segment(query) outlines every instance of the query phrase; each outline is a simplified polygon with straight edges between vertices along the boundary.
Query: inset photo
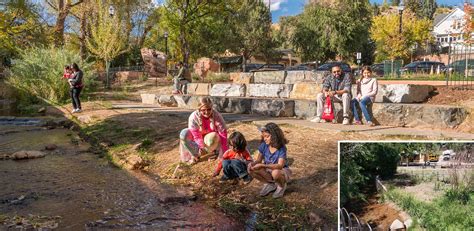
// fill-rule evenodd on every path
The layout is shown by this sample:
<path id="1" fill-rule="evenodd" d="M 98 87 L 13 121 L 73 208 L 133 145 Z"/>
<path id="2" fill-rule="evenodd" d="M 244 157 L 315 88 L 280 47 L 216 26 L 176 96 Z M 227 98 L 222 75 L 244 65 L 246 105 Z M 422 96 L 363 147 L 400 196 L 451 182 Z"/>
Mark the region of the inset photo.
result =
<path id="1" fill-rule="evenodd" d="M 474 173 L 474 141 L 461 142 L 431 141 L 358 142 L 339 141 L 339 230 L 471 230 L 474 225 Z"/>

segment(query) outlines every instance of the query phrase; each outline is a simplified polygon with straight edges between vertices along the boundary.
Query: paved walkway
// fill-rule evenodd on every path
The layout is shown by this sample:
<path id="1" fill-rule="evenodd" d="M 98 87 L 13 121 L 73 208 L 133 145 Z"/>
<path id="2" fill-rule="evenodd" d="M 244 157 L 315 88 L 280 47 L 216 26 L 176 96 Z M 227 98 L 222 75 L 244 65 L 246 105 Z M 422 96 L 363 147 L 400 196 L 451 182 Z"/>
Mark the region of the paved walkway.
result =
<path id="1" fill-rule="evenodd" d="M 386 136 L 412 136 L 413 138 L 420 137 L 424 137 L 435 140 L 439 139 L 474 140 L 474 134 L 445 130 L 437 130 L 414 128 L 383 126 L 370 127 L 363 125 L 347 125 L 327 123 L 313 123 L 307 120 L 304 120 L 292 118 L 278 118 L 259 115 L 245 114 L 223 113 L 224 118 L 228 122 L 233 122 L 237 121 L 246 122 L 252 122 L 258 126 L 262 126 L 269 122 L 274 122 L 278 124 L 287 124 L 310 128 L 336 131 L 341 132 L 354 132 L 367 133 Z M 185 109 L 155 106 L 139 106 L 142 104 L 117 104 L 112 106 L 113 109 L 138 109 L 163 112 L 177 114 L 189 114 L 193 111 Z"/>

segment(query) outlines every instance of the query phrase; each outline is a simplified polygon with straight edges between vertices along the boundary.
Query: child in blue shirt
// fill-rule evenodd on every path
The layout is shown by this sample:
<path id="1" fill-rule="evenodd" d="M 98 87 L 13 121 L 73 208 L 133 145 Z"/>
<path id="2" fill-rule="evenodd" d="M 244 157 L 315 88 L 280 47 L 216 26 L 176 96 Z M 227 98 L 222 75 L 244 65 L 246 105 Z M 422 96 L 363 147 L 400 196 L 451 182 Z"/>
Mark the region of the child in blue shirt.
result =
<path id="1" fill-rule="evenodd" d="M 287 183 L 291 175 L 291 171 L 288 166 L 287 161 L 287 152 L 286 145 L 288 141 L 285 137 L 283 131 L 274 123 L 269 123 L 260 129 L 262 136 L 262 140 L 259 149 L 259 153 L 255 162 L 250 163 L 248 167 L 248 171 L 252 177 L 264 183 L 264 185 L 260 193 L 261 196 L 265 196 L 274 191 L 273 198 L 278 198 L 282 197 L 287 187 Z"/>

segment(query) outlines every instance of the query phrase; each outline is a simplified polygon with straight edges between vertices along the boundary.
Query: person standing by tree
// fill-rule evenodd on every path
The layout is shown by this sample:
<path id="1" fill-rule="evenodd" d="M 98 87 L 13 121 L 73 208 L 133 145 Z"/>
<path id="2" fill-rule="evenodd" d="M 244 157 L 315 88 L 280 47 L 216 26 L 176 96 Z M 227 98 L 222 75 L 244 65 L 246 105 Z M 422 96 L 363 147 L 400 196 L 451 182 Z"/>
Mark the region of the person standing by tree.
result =
<path id="1" fill-rule="evenodd" d="M 174 86 L 173 94 L 186 94 L 187 92 L 187 84 L 188 82 L 185 77 L 186 71 L 187 71 L 185 66 L 184 66 L 183 62 L 179 62 L 177 66 L 179 68 L 178 73 L 174 78 L 173 80 Z"/>
<path id="2" fill-rule="evenodd" d="M 73 108 L 73 113 L 78 113 L 82 111 L 80 99 L 80 94 L 84 86 L 83 83 L 83 73 L 75 62 L 71 65 L 73 72 L 73 73 L 71 77 L 70 77 L 68 81 L 70 85 L 70 92 L 72 100 Z"/>

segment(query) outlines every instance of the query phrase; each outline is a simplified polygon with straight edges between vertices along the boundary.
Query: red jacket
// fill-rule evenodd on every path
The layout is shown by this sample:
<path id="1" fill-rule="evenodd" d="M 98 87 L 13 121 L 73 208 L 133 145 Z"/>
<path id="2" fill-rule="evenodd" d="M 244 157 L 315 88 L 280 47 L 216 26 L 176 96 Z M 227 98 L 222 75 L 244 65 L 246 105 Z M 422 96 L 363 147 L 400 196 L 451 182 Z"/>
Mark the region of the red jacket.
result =
<path id="1" fill-rule="evenodd" d="M 245 160 L 250 161 L 252 161 L 252 158 L 249 153 L 248 150 L 246 150 L 242 152 L 237 152 L 231 149 L 228 149 L 223 155 L 223 159 L 219 161 L 216 171 L 219 174 L 222 169 L 222 164 L 223 160 L 226 160 L 237 159 L 245 161 Z"/>

